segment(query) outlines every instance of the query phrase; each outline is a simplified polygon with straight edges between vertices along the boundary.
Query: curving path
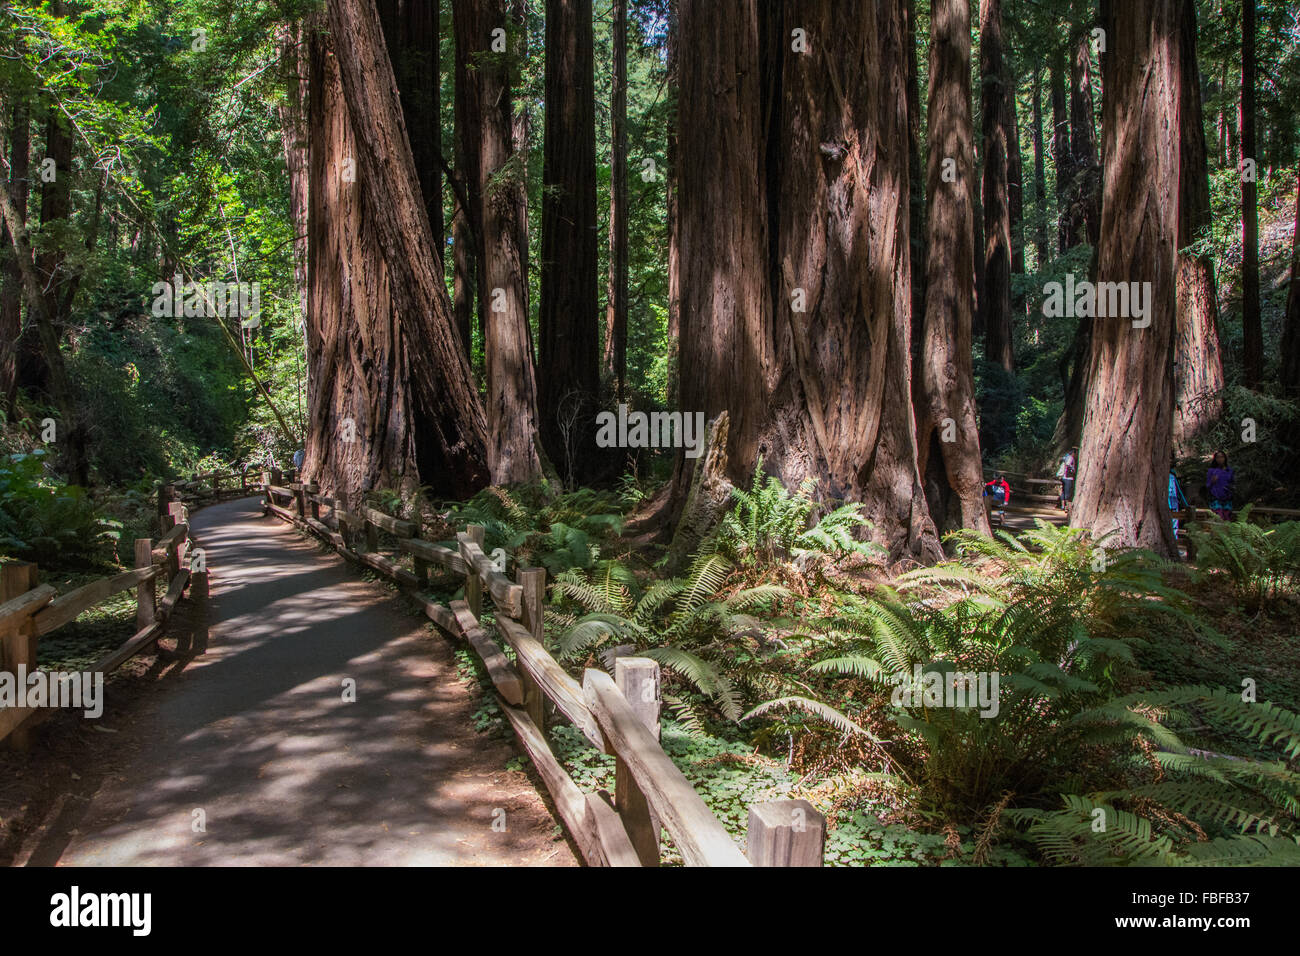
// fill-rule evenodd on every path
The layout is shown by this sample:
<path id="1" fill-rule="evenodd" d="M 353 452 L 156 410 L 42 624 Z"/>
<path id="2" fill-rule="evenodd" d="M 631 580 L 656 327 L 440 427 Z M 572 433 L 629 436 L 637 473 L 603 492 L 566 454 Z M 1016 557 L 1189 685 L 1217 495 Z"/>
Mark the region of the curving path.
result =
<path id="1" fill-rule="evenodd" d="M 192 516 L 193 531 L 206 553 L 211 582 L 206 653 L 192 657 L 178 677 L 155 685 L 153 713 L 146 721 L 114 729 L 135 738 L 119 773 L 109 775 L 68 827 L 52 859 L 30 861 L 68 865 L 397 865 L 424 864 L 575 865 L 574 857 L 526 774 L 505 769 L 514 752 L 508 743 L 475 733 L 471 718 L 474 707 L 444 641 L 426 630 L 424 616 L 274 519 L 261 517 L 259 499 L 245 499 L 206 508 Z M 345 678 L 355 680 L 356 702 L 343 701 Z M 206 830 L 195 832 L 196 809 L 201 810 Z M 111 703 L 101 722 L 112 723 Z"/>

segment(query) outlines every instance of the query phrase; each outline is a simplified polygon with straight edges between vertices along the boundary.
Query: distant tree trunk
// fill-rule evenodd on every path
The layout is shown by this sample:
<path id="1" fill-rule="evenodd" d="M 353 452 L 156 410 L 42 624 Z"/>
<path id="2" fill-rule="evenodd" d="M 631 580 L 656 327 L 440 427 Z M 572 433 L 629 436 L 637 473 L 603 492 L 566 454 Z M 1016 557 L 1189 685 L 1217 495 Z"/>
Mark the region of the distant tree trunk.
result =
<path id="1" fill-rule="evenodd" d="M 302 20 L 282 26 L 278 34 L 279 57 L 286 83 L 286 98 L 279 108 L 281 139 L 289 182 L 289 203 L 293 240 L 295 286 L 298 292 L 298 313 L 303 329 L 305 353 L 308 348 L 307 330 L 308 284 L 308 230 L 310 171 L 309 167 L 308 94 L 310 86 L 310 60 Z M 309 407 L 312 388 L 311 363 L 308 359 L 305 388 Z"/>
<path id="2" fill-rule="evenodd" d="M 1084 29 L 1075 33 L 1071 77 L 1070 113 L 1071 119 L 1071 141 L 1073 174 L 1071 196 L 1071 247 L 1085 241 L 1096 248 L 1099 240 L 1100 212 L 1100 169 L 1097 153 L 1092 82 L 1090 36 Z"/>
<path id="3" fill-rule="evenodd" d="M 18 343 L 22 329 L 22 272 L 15 254 L 11 252 L 10 225 L 6 220 L 0 236 L 0 251 L 9 257 L 0 281 L 0 395 L 5 403 L 7 416 L 18 391 Z M 19 105 L 13 108 L 9 128 L 10 164 L 9 193 L 19 220 L 14 228 L 25 228 L 27 214 L 30 141 L 29 113 L 25 106 Z"/>
<path id="4" fill-rule="evenodd" d="M 1222 410 L 1223 368 L 1217 327 L 1218 317 L 1217 296 L 1213 260 L 1209 253 L 1186 254 L 1181 251 L 1204 237 L 1212 225 L 1207 152 L 1197 59 L 1197 30 L 1195 0 L 1186 0 L 1179 40 L 1181 144 L 1178 279 L 1178 333 L 1175 351 L 1175 413 L 1173 429 L 1175 449 L 1181 454 L 1190 453 L 1192 442 L 1217 420 Z"/>
<path id="5" fill-rule="evenodd" d="M 613 0 L 613 62 L 611 84 L 611 175 L 609 227 L 609 268 L 605 330 L 604 368 L 616 401 L 623 402 L 626 373 L 626 355 L 628 303 L 628 189 L 626 116 L 627 112 L 626 50 L 627 34 L 627 0 Z"/>
<path id="6" fill-rule="evenodd" d="M 521 227 L 526 220 L 525 161 L 516 154 L 513 104 L 510 83 L 513 68 L 506 56 L 491 51 L 492 31 L 508 21 L 504 0 L 454 0 L 454 9 L 470 63 L 468 99 L 470 114 L 478 117 L 477 165 L 479 176 L 475 191 L 481 204 L 477 217 L 482 226 L 481 287 L 486 290 L 487 302 L 480 301 L 481 319 L 486 332 L 485 345 L 488 460 L 494 484 L 515 484 L 533 480 L 542 474 L 542 457 L 538 441 L 537 390 L 530 337 L 526 274 L 527 236 Z"/>
<path id="7" fill-rule="evenodd" d="M 931 514 L 944 530 L 959 526 L 990 533 L 982 496 L 983 486 L 971 356 L 971 327 L 974 298 L 974 214 L 970 185 L 975 176 L 971 95 L 970 0 L 932 0 L 928 113 L 928 245 L 926 303 L 920 347 L 921 374 L 914 386 L 919 471 L 925 480 Z M 943 174 L 946 159 L 956 161 L 956 178 L 949 182 Z"/>
<path id="8" fill-rule="evenodd" d="M 599 399 L 598 267 L 594 111 L 594 69 L 591 0 L 546 0 L 546 104 L 543 184 L 539 375 L 542 442 L 566 480 L 587 480 L 596 472 L 597 456 L 594 421 Z"/>
<path id="9" fill-rule="evenodd" d="M 1006 92 L 1009 122 L 1008 131 L 1008 199 L 1012 239 L 1011 250 L 1012 274 L 1023 274 L 1025 270 L 1024 237 L 1023 169 L 1016 98 L 1017 83 L 1010 71 L 1010 56 L 1003 56 L 1004 88 Z"/>
<path id="10" fill-rule="evenodd" d="M 667 396 L 669 407 L 680 407 L 680 367 L 679 352 L 680 330 L 680 258 L 678 192 L 678 115 L 675 105 L 678 101 L 678 65 L 677 50 L 679 30 L 678 0 L 669 0 L 669 22 L 667 50 L 667 64 L 668 83 L 674 108 L 670 114 L 666 136 L 666 202 L 668 241 L 668 313 L 667 326 L 669 355 L 668 360 L 669 370 Z"/>
<path id="11" fill-rule="evenodd" d="M 1300 165 L 1297 169 L 1297 199 L 1295 224 L 1293 230 L 1293 246 L 1286 314 L 1281 345 L 1281 380 L 1286 396 L 1293 397 L 1300 392 Z"/>
<path id="12" fill-rule="evenodd" d="M 366 0 L 330 0 L 327 9 L 329 33 L 315 33 L 312 44 L 309 336 L 315 361 L 317 386 L 309 419 L 306 473 L 353 503 L 367 488 L 430 486 L 435 494 L 464 497 L 481 488 L 488 480 L 485 419 L 452 319 L 411 149 L 406 138 L 396 87 L 374 6 Z"/>
<path id="13" fill-rule="evenodd" d="M 1047 204 L 1042 105 L 1042 68 L 1035 70 L 1033 74 L 1032 135 L 1035 193 L 1035 206 L 1034 239 L 1038 271 L 1042 270 L 1048 265 L 1050 258 L 1050 249 L 1047 225 Z"/>
<path id="14" fill-rule="evenodd" d="M 458 201 L 452 221 L 453 302 L 453 321 L 463 345 L 463 349 L 466 359 L 472 363 L 472 354 L 474 307 L 476 296 L 475 259 L 474 252 L 475 242 L 468 212 Z"/>
<path id="15" fill-rule="evenodd" d="M 488 308 L 484 276 L 481 211 L 482 205 L 479 149 L 482 122 L 477 95 L 476 64 L 471 61 L 472 52 L 486 43 L 474 34 L 477 23 L 472 4 L 453 0 L 454 68 L 454 145 L 457 177 L 462 187 L 462 237 L 468 244 L 461 255 L 456 256 L 456 325 L 463 330 L 469 330 L 472 316 L 477 316 L 477 328 L 480 342 L 486 342 L 485 314 Z M 472 355 L 472 336 L 464 335 L 466 355 Z"/>
<path id="16" fill-rule="evenodd" d="M 378 0 L 376 6 L 380 16 L 387 50 L 396 79 L 402 112 L 440 267 L 444 248 L 445 233 L 442 201 L 441 152 L 441 127 L 439 103 L 439 0 Z"/>
<path id="17" fill-rule="evenodd" d="M 980 61 L 982 120 L 984 140 L 983 161 L 983 204 L 985 259 L 984 293 L 979 305 L 984 327 L 986 358 L 1001 365 L 1007 372 L 1014 372 L 1011 301 L 1012 243 L 1009 185 L 1010 152 L 1014 145 L 1014 119 L 1010 106 L 1010 92 L 1007 88 L 1002 35 L 1001 0 L 980 0 Z"/>
<path id="18" fill-rule="evenodd" d="M 1065 86 L 1065 67 L 1063 57 L 1059 48 L 1053 54 L 1050 70 L 1050 93 L 1053 126 L 1052 149 L 1056 174 L 1056 195 L 1058 207 L 1058 249 L 1062 254 L 1071 247 L 1070 217 L 1070 195 L 1074 173 L 1073 156 L 1069 139 L 1070 128 L 1067 97 Z"/>
<path id="19" fill-rule="evenodd" d="M 1263 351 L 1260 297 L 1257 192 L 1255 177 L 1242 174 L 1241 178 L 1243 255 L 1242 268 L 1243 374 L 1247 388 L 1259 389 L 1263 376 Z M 1255 0 L 1243 0 L 1241 93 L 1240 106 L 1240 171 L 1248 159 L 1256 162 L 1256 37 L 1256 21 Z"/>
<path id="20" fill-rule="evenodd" d="M 1149 325 L 1136 329 L 1131 318 L 1100 315 L 1093 324 L 1088 392 L 1076 500 L 1070 523 L 1101 536 L 1115 531 L 1107 546 L 1143 546 L 1172 557 L 1177 554 L 1167 499 L 1174 402 L 1173 353 L 1177 319 L 1177 268 L 1180 108 L 1178 46 L 1185 0 L 1129 0 L 1113 6 L 1105 79 L 1105 137 L 1099 282 L 1151 282 Z"/>

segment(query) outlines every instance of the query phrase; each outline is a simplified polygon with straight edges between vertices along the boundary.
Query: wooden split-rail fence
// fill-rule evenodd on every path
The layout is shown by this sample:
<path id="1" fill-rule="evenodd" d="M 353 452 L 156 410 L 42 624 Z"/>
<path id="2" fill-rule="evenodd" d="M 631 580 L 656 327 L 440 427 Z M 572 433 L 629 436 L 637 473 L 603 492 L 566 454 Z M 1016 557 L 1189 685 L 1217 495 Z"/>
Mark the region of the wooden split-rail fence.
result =
<path id="1" fill-rule="evenodd" d="M 656 661 L 627 655 L 613 659 L 613 675 L 589 667 L 580 683 L 567 673 L 545 648 L 543 622 L 547 572 L 539 568 L 518 568 L 512 581 L 484 552 L 484 528 L 471 524 L 456 536 L 456 549 L 422 539 L 418 522 L 398 519 L 366 506 L 351 511 L 310 483 L 281 484 L 272 473 L 266 476 L 264 511 L 315 535 L 348 559 L 383 573 L 421 604 L 428 618 L 455 639 L 466 641 L 482 660 L 506 717 L 548 791 L 559 816 L 586 863 L 595 866 L 658 866 L 661 858 L 661 831 L 665 829 L 687 866 L 822 866 L 826 821 L 807 800 L 779 800 L 750 806 L 745 853 L 660 745 L 660 668 Z M 572 724 L 595 749 L 615 757 L 615 794 L 583 793 L 551 751 L 546 731 L 552 712 Z M 424 595 L 432 569 L 464 578 L 464 598 L 446 606 Z M 497 636 L 513 651 L 514 661 L 481 624 L 489 598 Z M 381 532 L 395 543 L 392 555 L 380 553 Z M 399 555 L 411 555 L 414 572 L 398 566 Z"/>
<path id="2" fill-rule="evenodd" d="M 189 530 L 188 511 L 182 502 L 171 502 L 160 519 L 161 539 L 141 538 L 134 541 L 134 569 L 101 578 L 60 596 L 52 586 L 39 584 L 38 566 L 34 563 L 17 561 L 0 565 L 0 671 L 17 675 L 20 664 L 29 673 L 37 669 L 40 638 L 75 620 L 79 615 L 119 593 L 132 588 L 136 589 L 136 632 L 124 643 L 92 664 L 85 673 L 109 673 L 134 656 L 156 644 L 180 601 L 188 594 L 191 600 L 205 601 L 208 595 L 208 573 L 205 562 L 195 562 L 197 545 Z M 52 712 L 49 708 L 0 707 L 0 740 L 22 750 L 29 746 L 31 729 Z M 158 599 L 159 584 L 164 594 Z"/>

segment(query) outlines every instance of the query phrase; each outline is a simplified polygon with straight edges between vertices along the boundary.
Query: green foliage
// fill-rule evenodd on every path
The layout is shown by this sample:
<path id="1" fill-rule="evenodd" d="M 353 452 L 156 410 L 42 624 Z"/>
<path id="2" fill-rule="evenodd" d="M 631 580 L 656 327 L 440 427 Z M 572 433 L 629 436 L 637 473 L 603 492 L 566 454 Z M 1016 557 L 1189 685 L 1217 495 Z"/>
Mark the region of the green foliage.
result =
<path id="1" fill-rule="evenodd" d="M 99 515 L 83 489 L 57 483 L 46 477 L 43 461 L 45 452 L 39 449 L 29 454 L 13 454 L 0 463 L 0 553 L 32 560 L 47 566 L 75 560 L 83 561 L 101 559 L 109 555 L 122 523 Z"/>
<path id="2" fill-rule="evenodd" d="M 837 556 L 850 554 L 875 555 L 884 551 L 872 543 L 855 540 L 854 532 L 869 525 L 861 513 L 862 505 L 854 503 L 844 504 L 826 513 L 810 525 L 810 518 L 817 506 L 812 496 L 816 480 L 808 479 L 792 494 L 775 475 L 764 478 L 761 457 L 756 465 L 750 489 L 733 488 L 734 507 L 724 517 L 716 536 L 717 549 L 742 567 L 765 567 L 811 555 Z"/>
<path id="3" fill-rule="evenodd" d="M 1212 520 L 1202 527 L 1190 529 L 1189 534 L 1197 549 L 1197 565 L 1204 574 L 1226 579 L 1236 597 L 1246 609 L 1253 612 L 1287 594 L 1293 594 L 1300 581 L 1300 522 L 1291 521 L 1267 528 L 1251 522 L 1249 505 L 1232 521 Z"/>

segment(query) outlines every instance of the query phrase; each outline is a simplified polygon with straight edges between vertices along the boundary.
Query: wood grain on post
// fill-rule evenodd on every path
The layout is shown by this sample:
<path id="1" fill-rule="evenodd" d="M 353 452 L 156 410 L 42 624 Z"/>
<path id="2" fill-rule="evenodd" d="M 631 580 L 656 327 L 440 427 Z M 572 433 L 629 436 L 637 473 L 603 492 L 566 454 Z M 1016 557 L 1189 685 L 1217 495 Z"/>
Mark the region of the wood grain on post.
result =
<path id="1" fill-rule="evenodd" d="M 140 583 L 137 588 L 137 604 L 136 625 L 138 630 L 146 627 L 154 621 L 156 614 L 156 578 L 151 578 Z M 134 541 L 134 562 L 137 569 L 151 567 L 153 546 L 152 539 L 142 538 Z"/>
<path id="2" fill-rule="evenodd" d="M 467 561 L 468 566 L 466 575 L 465 600 L 476 620 L 482 617 L 482 587 L 477 568 Z M 482 549 L 485 539 L 485 529 L 482 525 L 471 524 L 466 527 L 465 534 Z"/>
<path id="3" fill-rule="evenodd" d="M 806 799 L 791 799 L 750 805 L 746 855 L 753 866 L 806 867 L 819 867 L 823 865 L 825 830 L 825 819 Z"/>
<path id="4" fill-rule="evenodd" d="M 615 777 L 615 805 L 643 866 L 659 866 L 660 823 L 624 760 L 616 754 Z M 615 659 L 615 682 L 636 716 L 658 742 L 660 738 L 660 666 L 652 659 L 626 656 Z"/>
<path id="5" fill-rule="evenodd" d="M 320 517 L 318 493 L 319 487 L 315 482 L 304 486 L 304 490 L 307 496 L 309 514 L 311 518 L 319 521 Z"/>
<path id="6" fill-rule="evenodd" d="M 606 750 L 625 760 L 631 773 L 688 866 L 746 866 L 750 865 L 727 831 L 640 720 L 608 674 L 589 668 L 584 673 L 583 687 L 587 704 L 606 742 Z"/>
<path id="7" fill-rule="evenodd" d="M 11 562 L 0 567 L 0 602 L 7 604 L 11 601 L 24 605 L 22 612 L 0 626 L 0 668 L 16 675 L 20 665 L 29 671 L 37 669 L 38 638 L 33 614 L 52 600 L 54 591 L 52 587 L 38 588 L 38 567 L 30 562 Z M 8 718 L 9 729 L 6 738 L 7 746 L 24 752 L 30 748 L 30 732 L 20 724 L 30 716 L 28 709 L 15 709 L 14 713 L 0 714 Z"/>
<path id="8" fill-rule="evenodd" d="M 545 589 L 545 568 L 519 568 L 515 578 L 523 591 L 521 622 L 539 644 L 543 644 L 544 638 L 543 608 Z M 533 722 L 545 737 L 546 731 L 545 698 L 540 687 L 527 672 L 523 671 L 520 675 L 524 696 L 524 708 Z"/>

